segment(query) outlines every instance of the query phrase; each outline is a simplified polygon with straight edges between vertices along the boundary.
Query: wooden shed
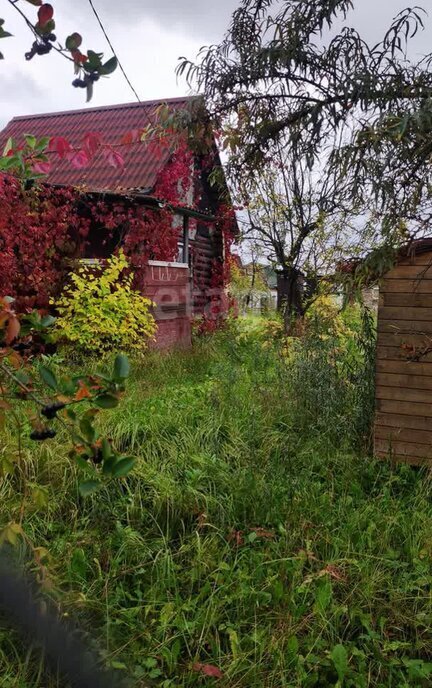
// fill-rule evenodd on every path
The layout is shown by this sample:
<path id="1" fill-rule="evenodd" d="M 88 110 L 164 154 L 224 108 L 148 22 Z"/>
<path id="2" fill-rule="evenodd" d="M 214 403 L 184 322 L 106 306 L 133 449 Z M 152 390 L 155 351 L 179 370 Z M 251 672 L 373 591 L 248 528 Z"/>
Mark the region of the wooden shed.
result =
<path id="1" fill-rule="evenodd" d="M 402 251 L 396 264 L 384 277 L 381 284 L 378 317 L 378 339 L 376 369 L 376 412 L 374 438 L 375 454 L 382 458 L 389 458 L 414 464 L 432 464 L 432 238 L 415 241 L 407 250 Z"/>

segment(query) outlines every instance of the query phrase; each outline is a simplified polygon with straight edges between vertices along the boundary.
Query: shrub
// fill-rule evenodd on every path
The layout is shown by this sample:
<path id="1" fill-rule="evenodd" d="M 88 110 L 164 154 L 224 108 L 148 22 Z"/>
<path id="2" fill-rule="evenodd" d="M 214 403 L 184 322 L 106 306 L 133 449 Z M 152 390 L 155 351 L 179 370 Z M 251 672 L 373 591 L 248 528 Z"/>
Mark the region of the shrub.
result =
<path id="1" fill-rule="evenodd" d="M 340 312 L 335 304 L 326 298 L 320 298 L 304 319 L 302 337 L 289 337 L 283 351 L 286 368 L 283 382 L 289 390 L 291 412 L 294 425 L 302 433 L 328 439 L 330 443 L 337 447 L 349 445 L 357 450 L 369 451 L 375 403 L 374 382 L 376 331 L 373 317 L 367 309 L 353 308 Z"/>
<path id="2" fill-rule="evenodd" d="M 154 337 L 156 329 L 156 323 L 150 311 L 151 301 L 132 289 L 133 273 L 126 273 L 129 264 L 121 251 L 118 256 L 113 256 L 107 260 L 105 268 L 97 275 L 90 266 L 84 266 L 71 276 L 70 283 L 65 289 L 63 294 L 55 304 L 59 316 L 56 323 L 55 336 L 56 341 L 63 341 L 73 345 L 85 353 L 102 353 L 115 347 L 127 350 L 143 351 L 147 348 L 148 340 Z"/>

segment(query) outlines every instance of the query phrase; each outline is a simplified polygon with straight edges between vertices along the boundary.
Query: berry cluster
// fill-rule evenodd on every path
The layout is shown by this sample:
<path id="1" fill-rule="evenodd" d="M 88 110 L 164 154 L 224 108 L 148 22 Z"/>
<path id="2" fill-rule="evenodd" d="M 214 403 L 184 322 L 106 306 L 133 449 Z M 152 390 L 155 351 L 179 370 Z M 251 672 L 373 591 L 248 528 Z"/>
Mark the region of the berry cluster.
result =
<path id="1" fill-rule="evenodd" d="M 57 416 L 57 412 L 62 409 L 65 408 L 65 404 L 61 402 L 55 402 L 53 403 L 48 405 L 42 408 L 41 413 L 42 415 L 48 419 L 53 419 Z"/>
<path id="2" fill-rule="evenodd" d="M 35 441 L 41 441 L 54 438 L 56 435 L 56 431 L 50 428 L 44 428 L 37 430 L 33 430 L 30 435 L 30 439 L 34 440 Z"/>
<path id="3" fill-rule="evenodd" d="M 50 33 L 42 38 L 40 41 L 34 41 L 32 45 L 31 50 L 25 54 L 25 59 L 30 60 L 36 55 L 44 55 L 49 53 L 53 47 L 52 44 L 56 40 L 56 36 L 54 33 Z"/>
<path id="4" fill-rule="evenodd" d="M 73 86 L 77 88 L 86 88 L 90 84 L 88 83 L 93 83 L 99 80 L 100 76 L 97 72 L 92 72 L 88 74 L 85 74 L 84 78 L 76 78 L 72 83 Z"/>

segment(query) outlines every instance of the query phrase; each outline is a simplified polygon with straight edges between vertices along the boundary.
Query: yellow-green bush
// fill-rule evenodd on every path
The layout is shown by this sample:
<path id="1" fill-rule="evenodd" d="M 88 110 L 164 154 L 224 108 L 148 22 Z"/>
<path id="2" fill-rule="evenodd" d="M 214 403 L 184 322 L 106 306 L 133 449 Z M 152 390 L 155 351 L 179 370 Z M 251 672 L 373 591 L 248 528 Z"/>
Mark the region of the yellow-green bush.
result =
<path id="1" fill-rule="evenodd" d="M 132 289 L 133 273 L 124 274 L 129 264 L 121 251 L 119 255 L 110 257 L 100 274 L 96 274 L 92 268 L 84 266 L 70 276 L 70 283 L 65 289 L 63 294 L 55 303 L 58 316 L 54 336 L 56 340 L 72 344 L 79 349 L 86 352 L 102 353 L 113 348 L 141 351 L 147 348 L 148 340 L 154 337 L 157 327 L 150 309 L 152 302 L 138 292 Z"/>

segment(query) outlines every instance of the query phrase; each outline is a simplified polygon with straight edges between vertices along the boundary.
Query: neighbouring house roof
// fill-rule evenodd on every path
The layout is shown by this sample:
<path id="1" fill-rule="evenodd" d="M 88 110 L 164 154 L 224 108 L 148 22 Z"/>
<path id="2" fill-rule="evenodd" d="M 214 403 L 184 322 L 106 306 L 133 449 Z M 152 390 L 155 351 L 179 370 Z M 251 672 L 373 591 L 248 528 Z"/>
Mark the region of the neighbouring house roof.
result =
<path id="1" fill-rule="evenodd" d="M 277 272 L 271 265 L 266 265 L 262 267 L 264 278 L 268 287 L 271 289 L 276 289 L 277 285 Z"/>
<path id="2" fill-rule="evenodd" d="M 425 253 L 432 252 L 432 237 L 426 237 L 410 241 L 397 249 L 394 257 L 396 262 L 400 260 L 413 258 L 417 255 Z M 357 268 L 366 262 L 373 253 L 362 258 L 348 259 L 339 262 L 336 267 L 336 273 L 342 273 L 351 274 L 355 272 Z M 373 271 L 371 274 L 371 280 L 375 279 L 376 275 Z"/>
<path id="3" fill-rule="evenodd" d="M 417 254 L 427 253 L 432 251 L 432 237 L 426 237 L 419 239 L 415 240 L 406 245 L 401 248 L 398 254 L 399 258 L 408 257 L 410 258 L 415 256 Z"/>
<path id="4" fill-rule="evenodd" d="M 161 105 L 167 104 L 171 110 L 184 109 L 194 101 L 196 96 L 115 105 L 37 115 L 14 117 L 0 134 L 0 151 L 10 136 L 19 144 L 24 135 L 29 134 L 39 137 L 48 136 L 60 136 L 65 138 L 75 147 L 80 147 L 85 134 L 94 132 L 101 135 L 104 142 L 117 147 L 123 136 L 128 132 L 145 128 L 148 124 L 155 124 L 157 119 L 156 109 Z M 125 161 L 124 169 L 119 169 L 109 166 L 101 154 L 97 154 L 88 167 L 78 170 L 73 168 L 67 160 L 53 159 L 53 169 L 46 179 L 49 183 L 74 186 L 85 185 L 91 191 L 130 189 L 150 191 L 154 185 L 158 174 L 164 167 L 170 155 L 170 150 L 166 147 L 159 153 L 140 142 L 120 145 L 118 149 Z"/>

